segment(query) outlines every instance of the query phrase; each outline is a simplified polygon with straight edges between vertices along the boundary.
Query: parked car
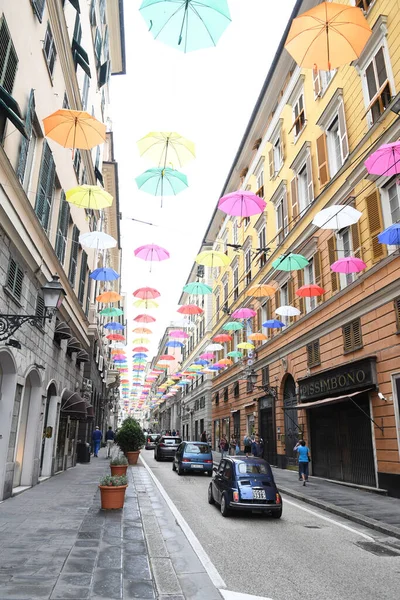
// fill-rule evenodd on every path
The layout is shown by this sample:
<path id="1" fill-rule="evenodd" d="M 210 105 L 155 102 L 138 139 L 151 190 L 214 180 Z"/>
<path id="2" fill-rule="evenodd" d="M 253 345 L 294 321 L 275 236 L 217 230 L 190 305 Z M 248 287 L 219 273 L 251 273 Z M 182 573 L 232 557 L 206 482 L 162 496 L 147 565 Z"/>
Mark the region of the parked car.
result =
<path id="1" fill-rule="evenodd" d="M 160 436 L 160 434 L 147 434 L 146 438 L 145 449 L 154 449 L 157 441 Z"/>
<path id="2" fill-rule="evenodd" d="M 270 465 L 264 459 L 252 457 L 251 458 L 235 456 L 222 459 L 218 467 L 214 469 L 215 475 L 208 489 L 208 502 L 212 504 L 219 503 L 222 516 L 227 517 L 231 511 L 260 511 L 268 513 L 274 518 L 280 518 L 282 514 L 282 499 L 274 480 Z"/>
<path id="3" fill-rule="evenodd" d="M 212 476 L 213 468 L 213 461 L 211 449 L 208 443 L 195 441 L 193 442 L 182 442 L 178 448 L 173 459 L 172 470 L 177 471 L 178 475 L 182 475 L 187 471 L 207 473 L 210 476 Z"/>
<path id="4" fill-rule="evenodd" d="M 167 458 L 174 458 L 176 450 L 183 440 L 177 436 L 169 436 L 163 435 L 157 440 L 156 445 L 154 449 L 154 457 L 156 461 L 158 461 Z"/>

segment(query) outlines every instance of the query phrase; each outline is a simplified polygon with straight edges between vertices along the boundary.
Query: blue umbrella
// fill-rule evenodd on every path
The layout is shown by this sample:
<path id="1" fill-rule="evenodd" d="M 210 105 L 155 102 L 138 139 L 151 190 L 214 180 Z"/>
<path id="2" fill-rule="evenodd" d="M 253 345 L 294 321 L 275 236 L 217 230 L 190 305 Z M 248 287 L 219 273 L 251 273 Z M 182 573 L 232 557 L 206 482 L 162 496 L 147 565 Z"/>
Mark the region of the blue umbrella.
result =
<path id="1" fill-rule="evenodd" d="M 272 319 L 267 321 L 261 325 L 264 327 L 269 328 L 281 328 L 285 326 L 285 323 L 275 319 Z"/>
<path id="2" fill-rule="evenodd" d="M 390 226 L 378 235 L 378 240 L 381 244 L 394 245 L 400 245 L 400 223 L 395 223 Z"/>
<path id="3" fill-rule="evenodd" d="M 148 355 L 145 353 L 137 353 L 133 355 L 133 358 L 138 359 L 147 358 Z"/>
<path id="4" fill-rule="evenodd" d="M 213 365 L 209 367 L 207 367 L 211 370 L 216 370 L 216 371 L 225 368 L 222 366 L 217 365 Z"/>
<path id="5" fill-rule="evenodd" d="M 124 326 L 117 322 L 110 322 L 106 324 L 105 323 L 104 328 L 112 330 L 120 330 L 124 329 Z"/>
<path id="6" fill-rule="evenodd" d="M 204 366 L 206 365 L 210 362 L 204 359 L 199 359 L 193 364 L 198 365 Z"/>
<path id="7" fill-rule="evenodd" d="M 178 341 L 171 341 L 167 342 L 166 346 L 169 347 L 175 348 L 179 347 L 183 347 L 184 345 L 184 344 Z"/>
<path id="8" fill-rule="evenodd" d="M 90 278 L 95 280 L 98 281 L 112 281 L 118 279 L 120 276 L 114 269 L 105 267 L 102 267 L 95 270 L 90 274 Z"/>

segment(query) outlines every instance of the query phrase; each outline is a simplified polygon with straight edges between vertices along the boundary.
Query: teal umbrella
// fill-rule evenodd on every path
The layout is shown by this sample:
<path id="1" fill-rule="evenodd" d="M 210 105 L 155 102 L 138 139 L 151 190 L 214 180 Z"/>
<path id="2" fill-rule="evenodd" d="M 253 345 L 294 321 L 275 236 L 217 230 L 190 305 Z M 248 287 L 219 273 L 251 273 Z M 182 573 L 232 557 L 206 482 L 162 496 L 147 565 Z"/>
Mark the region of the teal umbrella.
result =
<path id="1" fill-rule="evenodd" d="M 238 322 L 228 322 L 222 326 L 222 329 L 228 331 L 235 331 L 243 329 L 243 324 Z"/>
<path id="2" fill-rule="evenodd" d="M 300 270 L 307 266 L 309 262 L 303 255 L 290 253 L 289 254 L 281 256 L 272 263 L 272 267 L 278 270 L 287 271 Z"/>
<path id="3" fill-rule="evenodd" d="M 213 289 L 209 286 L 203 283 L 199 282 L 193 282 L 184 286 L 183 291 L 189 294 L 194 295 L 204 295 L 211 294 Z"/>
<path id="4" fill-rule="evenodd" d="M 244 354 L 239 351 L 232 351 L 228 353 L 227 356 L 233 358 L 242 358 Z"/>
<path id="5" fill-rule="evenodd" d="M 166 167 L 164 168 L 152 168 L 147 170 L 136 178 L 135 180 L 140 190 L 156 196 L 161 196 L 161 200 L 165 196 L 169 196 L 176 195 L 188 187 L 187 177 L 182 173 L 171 168 Z"/>
<path id="6" fill-rule="evenodd" d="M 144 18 L 153 37 L 177 49 L 187 52 L 216 45 L 231 20 L 227 0 L 143 0 L 139 10 Z"/>

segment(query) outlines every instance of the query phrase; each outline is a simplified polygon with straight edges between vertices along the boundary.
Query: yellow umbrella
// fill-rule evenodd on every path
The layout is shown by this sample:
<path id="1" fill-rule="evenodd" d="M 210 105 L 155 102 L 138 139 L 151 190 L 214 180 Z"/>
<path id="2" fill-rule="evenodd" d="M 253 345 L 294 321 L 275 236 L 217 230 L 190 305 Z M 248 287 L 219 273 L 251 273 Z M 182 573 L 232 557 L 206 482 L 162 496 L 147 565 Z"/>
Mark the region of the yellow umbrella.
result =
<path id="1" fill-rule="evenodd" d="M 151 340 L 148 338 L 143 337 L 141 338 L 135 338 L 132 342 L 132 344 L 138 344 L 136 343 L 142 344 L 151 343 Z"/>
<path id="2" fill-rule="evenodd" d="M 60 109 L 43 119 L 44 130 L 46 136 L 52 139 L 64 147 L 76 149 L 90 149 L 104 142 L 106 138 L 106 126 L 87 112 L 65 109 Z"/>
<path id="3" fill-rule="evenodd" d="M 253 333 L 255 334 L 250 334 L 248 337 L 249 340 L 256 341 L 262 341 L 268 339 L 267 336 L 261 333 Z"/>
<path id="4" fill-rule="evenodd" d="M 207 250 L 202 252 L 196 256 L 195 260 L 198 264 L 210 267 L 221 267 L 226 266 L 230 264 L 231 260 L 225 253 L 218 251 L 211 250 Z"/>
<path id="5" fill-rule="evenodd" d="M 285 47 L 299 65 L 304 67 L 328 71 L 350 63 L 359 57 L 372 33 L 371 29 L 360 8 L 331 2 L 323 2 L 310 10 L 303 13 L 293 20 L 286 42 Z"/>
<path id="6" fill-rule="evenodd" d="M 155 301 L 154 300 L 138 299 L 140 300 L 136 300 L 133 304 L 133 306 L 138 307 L 144 307 L 145 309 L 154 308 L 158 308 L 159 304 Z"/>
<path id="7" fill-rule="evenodd" d="M 259 298 L 263 297 L 272 296 L 276 293 L 276 289 L 269 285 L 265 285 L 259 284 L 261 285 L 254 285 L 249 288 L 244 295 Z"/>
<path id="8" fill-rule="evenodd" d="M 113 201 L 113 197 L 101 187 L 92 185 L 87 185 L 85 184 L 71 189 L 66 192 L 66 200 L 71 203 L 81 208 L 92 209 L 97 210 L 111 206 Z"/>
<path id="9" fill-rule="evenodd" d="M 203 370 L 203 366 L 201 365 L 196 365 L 194 364 L 190 366 L 189 365 L 188 370 L 193 371 L 199 371 Z"/>
<path id="10" fill-rule="evenodd" d="M 176 132 L 151 132 L 139 140 L 137 144 L 140 154 L 152 159 L 159 167 L 163 166 L 165 168 L 168 164 L 172 164 L 175 169 L 178 164 L 180 167 L 195 157 L 195 148 L 194 143 L 186 139 Z"/>
<path id="11" fill-rule="evenodd" d="M 237 348 L 249 350 L 253 349 L 256 347 L 252 344 L 247 342 L 244 342 L 237 345 Z"/>

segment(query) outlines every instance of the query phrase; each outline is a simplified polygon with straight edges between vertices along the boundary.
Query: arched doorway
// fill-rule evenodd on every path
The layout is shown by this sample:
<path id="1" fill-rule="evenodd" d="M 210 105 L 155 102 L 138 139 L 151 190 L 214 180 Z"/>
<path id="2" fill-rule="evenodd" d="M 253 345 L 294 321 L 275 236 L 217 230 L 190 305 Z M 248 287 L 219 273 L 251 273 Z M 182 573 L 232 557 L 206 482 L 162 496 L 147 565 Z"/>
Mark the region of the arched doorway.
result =
<path id="1" fill-rule="evenodd" d="M 16 365 L 12 353 L 5 349 L 0 351 L 0 500 L 4 499 L 10 496 L 12 492 L 12 471 L 7 468 L 7 460 L 10 440 L 16 384 L 17 375 L 16 374 Z M 7 480 L 7 473 L 9 477 Z"/>
<path id="2" fill-rule="evenodd" d="M 285 453 L 287 465 L 296 465 L 297 456 L 295 451 L 293 450 L 299 438 L 298 417 L 298 413 L 296 408 L 294 408 L 297 404 L 296 387 L 294 379 L 289 373 L 285 379 L 283 391 L 284 413 L 285 439 Z"/>
<path id="3" fill-rule="evenodd" d="M 46 404 L 44 408 L 43 429 L 41 446 L 40 469 L 40 476 L 45 477 L 50 477 L 53 473 L 53 464 L 54 442 L 56 436 L 57 426 L 57 421 L 59 406 L 58 406 L 60 399 L 57 395 L 57 391 L 55 383 L 53 382 L 48 386 L 46 398 Z"/>

